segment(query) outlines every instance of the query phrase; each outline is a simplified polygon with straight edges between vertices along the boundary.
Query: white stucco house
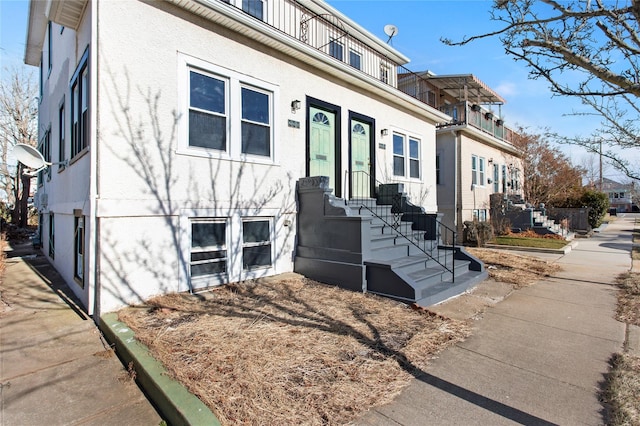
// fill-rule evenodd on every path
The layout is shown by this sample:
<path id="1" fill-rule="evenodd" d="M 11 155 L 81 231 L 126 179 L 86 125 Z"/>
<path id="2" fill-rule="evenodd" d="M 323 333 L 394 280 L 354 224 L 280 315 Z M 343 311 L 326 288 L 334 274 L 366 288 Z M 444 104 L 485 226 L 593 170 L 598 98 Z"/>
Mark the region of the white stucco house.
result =
<path id="1" fill-rule="evenodd" d="M 438 207 L 443 216 L 443 222 L 457 231 L 458 242 L 462 243 L 464 221 L 490 221 L 490 198 L 492 194 L 500 194 L 504 197 L 519 201 L 522 196 L 522 154 L 512 143 L 514 131 L 505 124 L 501 107 L 506 103 L 505 99 L 473 74 L 439 75 L 427 71 L 411 75 L 400 75 L 399 86 L 405 92 L 415 94 L 426 102 L 451 116 L 450 120 L 437 125 L 436 170 L 436 180 Z"/>
<path id="2" fill-rule="evenodd" d="M 334 196 L 345 200 L 357 195 L 373 196 L 380 181 L 398 183 L 428 214 L 438 212 L 436 184 L 436 124 L 450 121 L 451 116 L 397 89 L 398 68 L 409 59 L 321 0 L 165 0 L 161 1 L 31 0 L 25 62 L 41 68 L 41 96 L 39 108 L 40 150 L 53 165 L 41 174 L 36 199 L 41 219 L 43 250 L 91 315 L 98 315 L 161 293 L 203 290 L 220 284 L 293 271 L 299 255 L 297 185 L 305 177 L 326 176 Z M 367 177 L 367 188 L 355 189 L 354 173 Z"/>

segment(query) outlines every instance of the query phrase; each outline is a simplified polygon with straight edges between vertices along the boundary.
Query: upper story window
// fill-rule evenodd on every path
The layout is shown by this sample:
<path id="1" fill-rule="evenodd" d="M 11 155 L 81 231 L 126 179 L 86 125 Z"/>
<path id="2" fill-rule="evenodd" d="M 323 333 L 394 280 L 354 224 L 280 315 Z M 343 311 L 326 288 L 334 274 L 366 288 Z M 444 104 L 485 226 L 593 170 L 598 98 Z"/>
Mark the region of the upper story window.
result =
<path id="1" fill-rule="evenodd" d="M 389 74 L 390 70 L 388 65 L 381 63 L 380 68 L 380 80 L 384 83 L 389 83 Z"/>
<path id="2" fill-rule="evenodd" d="M 47 57 L 48 59 L 48 72 L 50 75 L 52 68 L 52 47 L 53 43 L 52 38 L 52 22 L 50 21 L 49 20 L 47 29 L 48 47 Z"/>
<path id="3" fill-rule="evenodd" d="M 436 166 L 435 164 L 436 179 L 436 183 L 437 185 L 441 184 L 441 162 L 440 158 L 441 158 L 440 154 L 437 154 L 435 160 Z"/>
<path id="4" fill-rule="evenodd" d="M 58 127 L 58 150 L 59 148 L 58 161 L 61 163 L 65 161 L 66 157 L 66 142 L 65 144 L 66 128 L 65 124 L 66 122 L 65 111 L 64 100 L 59 108 Z M 64 164 L 59 164 L 59 169 L 64 168 Z"/>
<path id="5" fill-rule="evenodd" d="M 89 144 L 89 134 L 88 130 L 89 122 L 89 96 L 88 59 L 88 49 L 83 56 L 77 69 L 71 81 L 71 158 L 75 157 L 85 149 Z"/>
<path id="6" fill-rule="evenodd" d="M 336 39 L 332 38 L 331 38 L 329 42 L 329 54 L 333 57 L 341 61 L 343 61 L 344 57 L 344 48 L 343 44 Z"/>
<path id="7" fill-rule="evenodd" d="M 362 55 L 354 50 L 350 50 L 349 63 L 350 65 L 359 70 L 361 70 L 361 63 Z"/>
<path id="8" fill-rule="evenodd" d="M 264 20 L 265 0 L 223 0 L 223 1 L 236 7 L 241 8 L 245 12 L 254 17 L 261 20 Z"/>
<path id="9" fill-rule="evenodd" d="M 241 90 L 242 102 L 242 153 L 269 157 L 271 154 L 271 103 L 270 94 L 243 86 Z"/>
<path id="10" fill-rule="evenodd" d="M 181 92 L 185 91 L 181 126 L 181 136 L 179 150 L 185 153 L 206 156 L 216 153 L 222 158 L 263 162 L 267 161 L 271 162 L 274 156 L 274 128 L 273 123 L 275 99 L 275 87 L 261 81 L 192 58 L 191 64 L 185 56 L 185 69 L 184 80 L 181 84 Z"/>

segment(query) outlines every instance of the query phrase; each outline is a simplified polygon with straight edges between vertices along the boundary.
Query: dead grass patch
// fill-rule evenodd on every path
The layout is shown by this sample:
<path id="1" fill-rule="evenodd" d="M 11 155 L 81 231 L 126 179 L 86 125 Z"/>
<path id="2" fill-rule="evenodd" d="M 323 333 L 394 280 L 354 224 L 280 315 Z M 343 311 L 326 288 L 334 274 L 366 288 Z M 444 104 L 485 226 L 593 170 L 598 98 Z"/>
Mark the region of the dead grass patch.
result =
<path id="1" fill-rule="evenodd" d="M 616 282 L 621 290 L 618 294 L 617 314 L 616 319 L 619 321 L 640 326 L 640 274 L 636 273 L 625 273 L 617 277 Z"/>
<path id="2" fill-rule="evenodd" d="M 404 304 L 370 295 L 348 291 L 294 276 L 285 279 L 254 281 L 231 285 L 200 295 L 171 294 L 151 299 L 145 306 L 127 308 L 119 312 L 120 320 L 128 324 L 156 358 L 163 363 L 171 376 L 179 381 L 206 404 L 224 424 L 342 424 L 350 422 L 372 407 L 391 401 L 428 363 L 435 354 L 469 335 L 469 325 L 421 310 L 415 310 Z"/>
<path id="3" fill-rule="evenodd" d="M 611 370 L 608 376 L 607 384 L 607 388 L 603 395 L 605 400 L 609 406 L 609 424 L 613 426 L 621 426 L 640 425 L 640 357 L 634 356 L 630 354 L 615 354 L 611 361 Z"/>
<path id="4" fill-rule="evenodd" d="M 530 256 L 525 256 L 507 252 L 503 250 L 498 250 L 479 248 L 466 248 L 469 252 L 484 262 L 489 274 L 490 278 L 500 282 L 512 283 L 516 289 L 528 286 L 534 283 L 543 277 L 548 276 L 560 270 L 559 266 L 550 262 Z"/>

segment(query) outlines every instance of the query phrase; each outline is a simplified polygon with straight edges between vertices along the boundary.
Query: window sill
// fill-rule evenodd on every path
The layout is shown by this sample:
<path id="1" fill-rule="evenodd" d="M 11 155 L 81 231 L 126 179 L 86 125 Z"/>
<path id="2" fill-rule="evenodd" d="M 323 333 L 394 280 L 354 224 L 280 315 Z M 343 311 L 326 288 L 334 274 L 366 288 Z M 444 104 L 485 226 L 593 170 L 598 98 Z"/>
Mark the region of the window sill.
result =
<path id="1" fill-rule="evenodd" d="M 80 160 L 83 157 L 89 152 L 90 148 L 91 147 L 87 146 L 79 152 L 69 160 L 69 166 Z"/>
<path id="2" fill-rule="evenodd" d="M 192 157 L 205 158 L 211 160 L 220 160 L 236 162 L 270 165 L 275 165 L 277 164 L 273 157 L 267 157 L 245 154 L 241 154 L 239 157 L 230 155 L 228 152 L 184 147 L 181 147 L 176 150 L 176 154 Z"/>

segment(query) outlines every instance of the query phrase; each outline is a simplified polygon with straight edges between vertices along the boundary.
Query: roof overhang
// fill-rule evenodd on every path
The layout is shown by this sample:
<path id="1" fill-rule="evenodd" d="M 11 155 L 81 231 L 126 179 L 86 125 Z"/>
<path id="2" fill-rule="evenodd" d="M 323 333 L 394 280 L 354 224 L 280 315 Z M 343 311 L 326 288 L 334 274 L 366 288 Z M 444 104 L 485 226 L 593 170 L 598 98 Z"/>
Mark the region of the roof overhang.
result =
<path id="1" fill-rule="evenodd" d="M 523 152 L 513 144 L 497 138 L 472 126 L 462 124 L 457 126 L 451 126 L 444 128 L 440 128 L 436 130 L 436 135 L 449 133 L 452 132 L 461 132 L 471 139 L 476 141 L 501 150 L 517 157 L 522 158 Z"/>
<path id="2" fill-rule="evenodd" d="M 235 31 L 291 57 L 297 59 L 331 75 L 340 75 L 340 79 L 351 87 L 357 87 L 371 92 L 384 99 L 389 103 L 405 108 L 435 124 L 449 120 L 449 116 L 381 81 L 364 73 L 341 61 L 336 60 L 311 46 L 275 29 L 243 12 L 220 1 L 204 0 L 166 0 L 177 6 L 217 24 Z M 318 1 L 300 1 L 306 6 L 310 3 L 319 4 Z"/>
<path id="3" fill-rule="evenodd" d="M 39 66 L 41 54 L 46 32 L 48 21 L 54 22 L 65 27 L 77 30 L 80 24 L 88 0 L 30 0 L 29 5 L 28 24 L 26 38 L 26 45 L 24 62 L 29 65 Z"/>
<path id="4" fill-rule="evenodd" d="M 427 80 L 439 89 L 444 91 L 451 96 L 461 101 L 465 100 L 473 103 L 489 105 L 502 104 L 506 103 L 506 100 L 493 90 L 486 84 L 472 74 L 444 75 L 434 75 L 428 72 L 418 74 Z"/>

